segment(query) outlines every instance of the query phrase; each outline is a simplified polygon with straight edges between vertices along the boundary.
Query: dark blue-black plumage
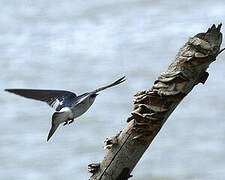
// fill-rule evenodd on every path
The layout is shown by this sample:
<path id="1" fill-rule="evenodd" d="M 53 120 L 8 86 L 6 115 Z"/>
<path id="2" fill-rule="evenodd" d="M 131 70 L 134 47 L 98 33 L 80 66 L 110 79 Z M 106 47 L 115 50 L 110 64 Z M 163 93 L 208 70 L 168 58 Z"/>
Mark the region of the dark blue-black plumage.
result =
<path id="1" fill-rule="evenodd" d="M 74 93 L 69 91 L 61 90 L 44 90 L 26 89 L 4 89 L 7 91 L 24 97 L 33 99 L 46 102 L 49 106 L 53 107 L 56 111 L 60 111 L 62 108 L 67 107 L 71 107 L 75 104 L 79 102 L 81 99 L 90 94 L 91 93 L 85 93 L 81 95 L 78 96 Z"/>
<path id="2" fill-rule="evenodd" d="M 90 107 L 93 103 L 95 99 L 98 94 L 97 93 L 101 91 L 110 87 L 112 87 L 121 83 L 125 81 L 125 76 L 108 85 L 99 88 L 94 90 L 95 91 L 88 92 L 78 96 L 74 93 L 69 91 L 61 90 L 55 90 L 33 89 L 4 89 L 7 91 L 24 97 L 33 99 L 45 102 L 56 110 L 52 117 L 52 126 L 49 133 L 47 140 L 48 141 L 61 123 L 64 123 L 64 125 L 72 123 L 74 119 L 80 116 L 86 112 Z"/>
<path id="3" fill-rule="evenodd" d="M 75 96 L 75 94 L 71 92 L 66 92 L 66 93 L 61 96 L 60 96 L 56 99 L 55 99 L 53 103 L 57 101 L 58 99 L 60 103 L 59 103 L 55 109 L 57 110 L 55 111 L 60 111 L 62 108 L 67 107 L 71 107 L 75 104 L 79 102 L 80 100 L 81 99 L 89 94 L 90 93 L 86 93 L 78 96 Z"/>

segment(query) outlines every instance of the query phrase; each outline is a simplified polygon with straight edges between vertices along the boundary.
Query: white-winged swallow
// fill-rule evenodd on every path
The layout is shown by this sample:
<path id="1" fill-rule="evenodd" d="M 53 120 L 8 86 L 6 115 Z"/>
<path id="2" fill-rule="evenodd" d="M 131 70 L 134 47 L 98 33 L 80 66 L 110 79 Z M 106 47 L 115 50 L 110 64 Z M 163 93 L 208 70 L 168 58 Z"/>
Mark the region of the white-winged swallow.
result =
<path id="1" fill-rule="evenodd" d="M 24 97 L 33 99 L 45 102 L 50 106 L 54 108 L 56 111 L 52 116 L 52 123 L 50 131 L 48 135 L 47 141 L 49 140 L 56 130 L 61 123 L 65 123 L 62 125 L 71 124 L 74 120 L 74 119 L 80 116 L 86 112 L 88 110 L 95 100 L 95 99 L 98 94 L 97 93 L 103 90 L 117 85 L 125 81 L 125 76 L 106 86 L 102 87 L 90 92 L 88 92 L 78 96 L 74 93 L 69 91 L 61 90 L 55 90 L 33 89 L 6 89 L 4 90 Z"/>

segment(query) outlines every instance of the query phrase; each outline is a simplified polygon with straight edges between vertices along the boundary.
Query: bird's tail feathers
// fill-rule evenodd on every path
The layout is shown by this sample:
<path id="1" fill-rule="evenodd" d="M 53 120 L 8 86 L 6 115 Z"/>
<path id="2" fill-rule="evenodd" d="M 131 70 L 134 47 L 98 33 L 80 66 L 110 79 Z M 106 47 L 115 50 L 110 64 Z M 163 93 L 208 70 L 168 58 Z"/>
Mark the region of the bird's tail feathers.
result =
<path id="1" fill-rule="evenodd" d="M 67 111 L 63 111 L 61 112 L 55 112 L 52 116 L 52 126 L 48 135 L 47 141 L 49 140 L 56 130 L 61 123 L 67 121 L 68 119 L 68 113 Z"/>
<path id="2" fill-rule="evenodd" d="M 47 140 L 48 142 L 49 140 L 56 130 L 58 128 L 59 124 L 55 124 L 54 126 L 53 124 L 49 132 Z"/>

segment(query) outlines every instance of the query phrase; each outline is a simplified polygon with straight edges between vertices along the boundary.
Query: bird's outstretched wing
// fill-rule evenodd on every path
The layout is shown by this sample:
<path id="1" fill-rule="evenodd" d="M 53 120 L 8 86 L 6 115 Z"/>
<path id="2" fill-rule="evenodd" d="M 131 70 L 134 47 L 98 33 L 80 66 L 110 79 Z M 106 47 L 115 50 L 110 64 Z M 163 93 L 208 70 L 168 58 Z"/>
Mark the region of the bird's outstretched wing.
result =
<path id="1" fill-rule="evenodd" d="M 73 93 L 73 92 L 61 90 L 45 90 L 27 89 L 6 89 L 4 90 L 24 97 L 33 99 L 45 102 L 50 106 L 54 108 L 57 112 L 58 111 L 64 107 L 68 107 L 72 106 L 72 105 L 77 98 L 76 94 Z"/>
<path id="2" fill-rule="evenodd" d="M 105 89 L 115 86 L 125 81 L 126 79 L 124 75 L 123 77 L 108 85 L 97 89 L 91 92 L 93 94 L 94 94 Z"/>

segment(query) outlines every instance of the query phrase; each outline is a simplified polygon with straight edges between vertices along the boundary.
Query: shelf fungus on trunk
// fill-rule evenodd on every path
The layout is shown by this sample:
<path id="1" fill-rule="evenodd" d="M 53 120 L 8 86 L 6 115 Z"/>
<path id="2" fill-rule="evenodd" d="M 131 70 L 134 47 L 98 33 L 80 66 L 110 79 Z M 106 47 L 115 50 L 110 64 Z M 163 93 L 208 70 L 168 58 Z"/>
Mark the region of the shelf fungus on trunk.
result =
<path id="1" fill-rule="evenodd" d="M 104 159 L 100 164 L 97 171 L 90 171 L 94 173 L 89 180 L 126 180 L 131 176 L 130 174 L 143 154 L 168 118 L 173 111 L 181 101 L 194 87 L 196 85 L 200 83 L 205 83 L 209 75 L 206 71 L 208 67 L 224 49 L 220 50 L 220 48 L 222 41 L 222 34 L 220 31 L 222 25 L 220 23 L 216 28 L 215 24 L 204 33 L 200 33 L 189 39 L 187 43 L 181 48 L 170 65 L 167 70 L 159 75 L 152 88 L 147 90 L 141 91 L 135 94 L 134 107 L 130 117 L 127 120 L 128 124 L 118 135 L 111 139 L 107 139 L 105 148 L 109 149 L 109 150 Z"/>
<path id="2" fill-rule="evenodd" d="M 88 172 L 92 173 L 96 173 L 98 171 L 100 167 L 100 163 L 92 163 L 88 165 Z"/>
<path id="3" fill-rule="evenodd" d="M 174 107 L 173 104 L 178 104 L 196 84 L 200 83 L 204 84 L 207 79 L 209 75 L 205 70 L 206 70 L 211 62 L 215 61 L 216 57 L 220 51 L 220 45 L 222 41 L 222 34 L 220 33 L 221 23 L 217 28 L 214 24 L 206 33 L 200 33 L 193 37 L 189 39 L 187 43 L 181 48 L 177 55 L 175 60 L 169 67 L 167 71 L 162 73 L 155 82 L 151 90 L 147 90 L 139 92 L 135 94 L 134 109 L 132 116 L 128 118 L 128 122 L 134 119 L 133 131 L 136 132 L 136 136 L 133 137 L 134 140 L 140 140 L 141 142 L 148 143 L 152 139 L 152 135 L 159 131 L 164 123 L 168 116 L 168 112 L 171 113 L 171 108 Z M 195 83 L 190 83 L 192 81 Z"/>
<path id="4" fill-rule="evenodd" d="M 109 149 L 109 150 L 116 146 L 117 144 L 118 146 L 118 136 L 119 136 L 121 132 L 117 134 L 117 135 L 110 138 L 106 138 L 104 142 L 105 144 L 104 149 Z"/>

